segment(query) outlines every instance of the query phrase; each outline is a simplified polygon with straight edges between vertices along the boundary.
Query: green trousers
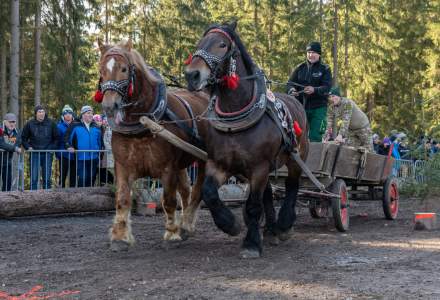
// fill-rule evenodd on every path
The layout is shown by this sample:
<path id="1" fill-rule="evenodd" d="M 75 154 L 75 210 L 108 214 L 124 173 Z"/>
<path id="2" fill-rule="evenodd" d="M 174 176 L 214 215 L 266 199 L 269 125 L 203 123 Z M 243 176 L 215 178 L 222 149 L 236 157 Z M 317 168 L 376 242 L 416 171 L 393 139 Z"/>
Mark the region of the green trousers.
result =
<path id="1" fill-rule="evenodd" d="M 309 138 L 311 142 L 320 142 L 322 141 L 322 137 L 326 130 L 327 122 L 327 107 L 325 106 L 326 107 L 321 107 L 313 109 L 310 109 L 306 110 L 306 113 L 309 126 Z"/>

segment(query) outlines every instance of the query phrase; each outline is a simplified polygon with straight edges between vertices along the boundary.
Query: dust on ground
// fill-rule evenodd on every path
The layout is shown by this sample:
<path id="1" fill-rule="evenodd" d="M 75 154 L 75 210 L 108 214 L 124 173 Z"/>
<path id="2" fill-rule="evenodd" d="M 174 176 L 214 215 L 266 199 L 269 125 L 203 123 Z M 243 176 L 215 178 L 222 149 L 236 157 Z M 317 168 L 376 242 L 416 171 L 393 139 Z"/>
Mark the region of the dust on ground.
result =
<path id="1" fill-rule="evenodd" d="M 292 239 L 276 247 L 265 245 L 263 257 L 255 260 L 242 260 L 238 255 L 244 232 L 238 237 L 229 237 L 216 228 L 207 210 L 200 210 L 196 234 L 187 241 L 170 244 L 162 241 L 163 229 L 163 215 L 149 217 L 132 216 L 133 230 L 137 243 L 126 253 L 112 253 L 109 249 L 108 231 L 112 221 L 113 213 L 104 213 L 91 215 L 0 220 L 0 299 L 10 299 L 14 295 L 22 295 L 27 292 L 31 296 L 57 299 L 337 299 L 440 299 L 440 230 L 428 231 L 413 231 L 413 212 L 427 209 L 440 213 L 440 199 L 435 199 L 428 204 L 409 199 L 401 201 L 399 217 L 394 221 L 384 220 L 380 201 L 352 202 L 350 229 L 347 233 L 340 233 L 335 230 L 332 219 L 312 219 L 305 207 L 300 209 Z M 235 208 L 234 213 L 241 218 L 241 208 Z"/>

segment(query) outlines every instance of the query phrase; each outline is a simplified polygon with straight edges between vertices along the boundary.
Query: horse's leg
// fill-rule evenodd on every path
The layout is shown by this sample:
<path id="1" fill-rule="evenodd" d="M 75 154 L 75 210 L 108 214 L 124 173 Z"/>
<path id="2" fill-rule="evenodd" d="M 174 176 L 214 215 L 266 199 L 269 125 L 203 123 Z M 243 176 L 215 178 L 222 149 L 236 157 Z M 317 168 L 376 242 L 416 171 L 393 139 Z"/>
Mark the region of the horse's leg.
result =
<path id="1" fill-rule="evenodd" d="M 208 160 L 206 167 L 206 176 L 202 188 L 202 198 L 208 207 L 215 222 L 216 226 L 224 232 L 232 236 L 235 236 L 239 234 L 241 229 L 239 224 L 232 213 L 224 204 L 220 199 L 218 189 L 226 180 L 226 173 L 216 168 L 215 164 L 212 160 Z"/>
<path id="2" fill-rule="evenodd" d="M 264 193 L 267 188 L 269 168 L 268 164 L 264 163 L 254 169 L 252 175 L 250 182 L 250 195 L 246 203 L 245 210 L 248 230 L 242 246 L 242 250 L 240 254 L 242 258 L 256 258 L 261 256 L 262 250 L 262 242 L 259 227 L 260 219 L 263 212 L 263 207 L 262 202 Z"/>
<path id="3" fill-rule="evenodd" d="M 165 172 L 162 177 L 161 180 L 163 187 L 163 192 L 161 200 L 163 208 L 165 213 L 166 219 L 166 223 L 165 225 L 166 229 L 163 239 L 169 241 L 180 241 L 181 239 L 179 232 L 179 227 L 176 221 L 176 214 L 175 216 L 177 206 L 176 191 L 180 174 L 176 175 L 174 171 L 170 172 Z M 182 200 L 185 196 L 187 197 L 189 195 L 182 195 Z M 177 172 L 186 172 L 185 170 L 181 170 Z"/>
<path id="4" fill-rule="evenodd" d="M 130 190 L 133 182 L 125 168 L 115 161 L 116 182 L 117 186 L 116 199 L 116 212 L 112 228 L 110 229 L 111 243 L 111 251 L 126 251 L 134 242 L 134 238 L 131 231 L 131 222 L 130 218 L 131 204 Z"/>
<path id="5" fill-rule="evenodd" d="M 268 179 L 263 195 L 263 202 L 265 217 L 264 240 L 268 242 L 269 244 L 274 245 L 279 245 L 279 240 L 277 236 L 276 225 L 276 213 L 274 208 L 273 197 L 272 187 L 270 182 Z"/>
<path id="6" fill-rule="evenodd" d="M 288 176 L 285 180 L 285 186 L 286 192 L 285 199 L 279 211 L 277 223 L 278 236 L 280 240 L 284 241 L 290 238 L 290 232 L 296 218 L 296 212 L 295 210 L 297 197 L 299 186 L 299 182 L 301 170 L 293 161 L 289 161 L 287 165 L 288 169 Z"/>
<path id="7" fill-rule="evenodd" d="M 197 212 L 201 199 L 201 190 L 204 178 L 205 178 L 205 164 L 200 162 L 198 164 L 197 176 L 196 181 L 192 188 L 191 195 L 191 200 L 187 208 L 183 212 L 181 227 L 181 234 L 182 238 L 193 233 L 195 229 L 195 225 L 197 216 Z"/>

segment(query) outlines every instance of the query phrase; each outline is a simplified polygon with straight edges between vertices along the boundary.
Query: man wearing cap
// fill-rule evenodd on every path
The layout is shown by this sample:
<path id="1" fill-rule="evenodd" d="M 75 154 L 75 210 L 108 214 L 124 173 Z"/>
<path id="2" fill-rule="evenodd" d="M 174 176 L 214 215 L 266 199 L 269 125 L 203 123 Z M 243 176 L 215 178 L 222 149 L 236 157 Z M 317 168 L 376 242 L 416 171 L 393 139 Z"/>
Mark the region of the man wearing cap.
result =
<path id="1" fill-rule="evenodd" d="M 296 97 L 303 105 L 306 111 L 309 128 L 309 139 L 313 142 L 320 142 L 324 133 L 326 128 L 327 98 L 328 92 L 331 86 L 332 78 L 330 67 L 322 63 L 320 58 L 321 54 L 321 46 L 319 42 L 310 42 L 306 49 L 307 53 L 307 57 L 306 61 L 297 66 L 292 73 L 287 84 L 287 93 Z"/>
<path id="2" fill-rule="evenodd" d="M 337 142 L 350 146 L 357 147 L 364 147 L 370 152 L 374 152 L 373 147 L 373 139 L 369 121 L 366 115 L 356 104 L 353 100 L 347 98 L 341 97 L 341 95 L 339 87 L 334 87 L 330 89 L 329 97 L 330 103 L 327 116 L 327 127 L 326 134 L 324 138 L 325 141 L 333 139 Z"/>
<path id="3" fill-rule="evenodd" d="M 84 151 L 77 152 L 77 163 L 78 185 L 80 187 L 86 187 L 93 186 L 95 182 L 99 160 L 100 153 L 96 150 L 101 150 L 103 146 L 101 129 L 97 127 L 93 120 L 93 109 L 87 105 L 81 108 L 80 121 L 72 123 L 67 130 L 65 137 L 65 146 L 71 154 L 77 150 L 91 150 L 90 152 Z"/>
<path id="4" fill-rule="evenodd" d="M 51 177 L 53 156 L 53 152 L 47 150 L 57 150 L 58 130 L 56 124 L 52 120 L 48 118 L 44 107 L 40 105 L 37 105 L 34 110 L 34 118 L 28 121 L 23 128 L 22 137 L 22 144 L 26 150 L 31 150 L 30 155 L 30 161 L 31 169 L 30 167 L 31 181 L 31 190 L 35 190 L 39 188 L 39 174 L 41 169 L 43 184 L 42 189 L 51 189 Z"/>
<path id="5" fill-rule="evenodd" d="M 2 184 L 2 191 L 10 191 L 12 184 L 12 162 L 14 153 L 21 153 L 21 136 L 20 132 L 16 127 L 17 119 L 14 113 L 7 113 L 4 118 L 3 125 L 0 129 L 0 169 Z"/>
<path id="6" fill-rule="evenodd" d="M 62 110 L 61 116 L 61 120 L 57 124 L 58 131 L 59 135 L 58 142 L 58 149 L 64 151 L 55 153 L 59 163 L 60 176 L 59 179 L 59 185 L 64 188 L 66 185 L 66 178 L 69 173 L 69 187 L 76 187 L 76 169 L 75 154 L 67 152 L 65 146 L 64 138 L 69 125 L 73 122 L 74 118 L 74 114 L 73 110 L 69 105 L 65 105 Z"/>

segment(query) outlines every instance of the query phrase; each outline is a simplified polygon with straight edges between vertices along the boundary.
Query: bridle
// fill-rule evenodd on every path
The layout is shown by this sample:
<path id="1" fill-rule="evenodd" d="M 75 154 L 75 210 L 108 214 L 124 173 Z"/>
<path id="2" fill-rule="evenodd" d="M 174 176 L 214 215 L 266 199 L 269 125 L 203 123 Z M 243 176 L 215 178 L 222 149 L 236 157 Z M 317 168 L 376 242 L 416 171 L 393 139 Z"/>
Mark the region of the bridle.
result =
<path id="1" fill-rule="evenodd" d="M 120 108 L 124 109 L 131 106 L 136 106 L 138 103 L 138 101 L 132 101 L 128 102 L 128 100 L 132 100 L 135 85 L 136 71 L 135 64 L 131 63 L 129 58 L 125 55 L 112 49 L 107 53 L 105 54 L 104 59 L 111 56 L 119 56 L 125 59 L 129 68 L 129 78 L 117 81 L 113 80 L 109 80 L 105 82 L 102 82 L 102 77 L 100 77 L 98 84 L 97 94 L 102 98 L 98 100 L 95 94 L 95 101 L 102 102 L 103 96 L 106 91 L 114 91 L 118 93 L 121 97 L 121 103 Z"/>
<path id="2" fill-rule="evenodd" d="M 208 85 L 214 85 L 222 82 L 225 78 L 222 78 L 220 73 L 223 63 L 229 59 L 230 60 L 229 65 L 228 76 L 235 74 L 236 70 L 236 64 L 235 55 L 239 52 L 233 40 L 229 34 L 225 31 L 219 28 L 215 28 L 206 32 L 204 35 L 205 36 L 211 33 L 219 33 L 228 39 L 231 44 L 231 46 L 227 53 L 223 56 L 220 56 L 210 53 L 203 49 L 199 49 L 193 54 L 192 58 L 199 57 L 207 64 L 211 72 L 208 81 Z"/>

